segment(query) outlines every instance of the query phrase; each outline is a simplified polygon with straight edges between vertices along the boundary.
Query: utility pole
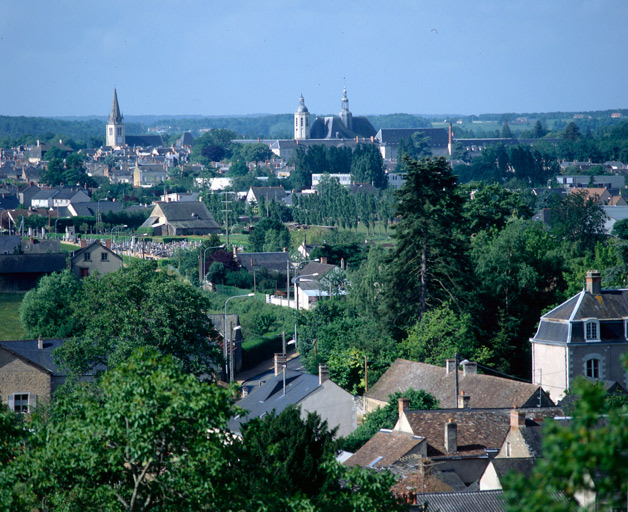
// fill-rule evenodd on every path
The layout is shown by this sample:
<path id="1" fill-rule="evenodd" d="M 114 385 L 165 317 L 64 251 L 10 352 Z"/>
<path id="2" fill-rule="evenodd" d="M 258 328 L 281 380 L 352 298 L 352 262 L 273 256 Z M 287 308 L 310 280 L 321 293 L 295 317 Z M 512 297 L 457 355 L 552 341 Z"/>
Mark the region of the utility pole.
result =
<path id="1" fill-rule="evenodd" d="M 364 357 L 364 361 L 365 379 L 365 394 L 368 390 L 368 371 L 367 360 L 367 356 L 365 353 Z"/>
<path id="2" fill-rule="evenodd" d="M 229 211 L 230 211 L 228 206 L 229 202 L 228 197 L 229 192 L 224 190 L 223 194 L 225 198 L 222 202 L 225 202 L 225 228 L 226 242 L 226 246 L 227 252 L 229 249 L 229 228 L 228 223 Z"/>
<path id="3" fill-rule="evenodd" d="M 457 352 L 455 354 L 455 395 L 454 408 L 458 408 L 458 401 L 459 387 L 458 372 L 459 356 Z"/>
<path id="4" fill-rule="evenodd" d="M 287 306 L 290 307 L 290 271 L 289 267 L 290 265 L 290 261 L 288 257 L 286 264 L 286 286 L 287 302 Z"/>

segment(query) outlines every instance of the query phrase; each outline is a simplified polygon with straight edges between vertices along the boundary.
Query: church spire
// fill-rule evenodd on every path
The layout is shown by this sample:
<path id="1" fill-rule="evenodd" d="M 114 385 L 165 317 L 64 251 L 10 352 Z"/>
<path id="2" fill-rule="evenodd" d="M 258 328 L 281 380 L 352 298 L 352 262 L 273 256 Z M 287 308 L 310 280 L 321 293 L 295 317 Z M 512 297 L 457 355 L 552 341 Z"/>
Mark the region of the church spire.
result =
<path id="1" fill-rule="evenodd" d="M 111 112 L 109 116 L 109 122 L 112 123 L 119 124 L 123 122 L 123 117 L 120 112 L 119 104 L 118 103 L 117 92 L 114 87 L 114 94 L 112 108 Z"/>

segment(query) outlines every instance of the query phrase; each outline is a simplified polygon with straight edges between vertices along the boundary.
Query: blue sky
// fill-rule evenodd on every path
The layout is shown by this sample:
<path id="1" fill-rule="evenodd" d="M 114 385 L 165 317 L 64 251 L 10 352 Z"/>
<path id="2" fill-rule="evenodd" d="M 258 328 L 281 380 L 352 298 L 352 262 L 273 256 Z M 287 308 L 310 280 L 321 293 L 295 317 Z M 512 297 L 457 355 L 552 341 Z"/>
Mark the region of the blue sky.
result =
<path id="1" fill-rule="evenodd" d="M 627 0 L 398 0 L 380 1 L 220 0 L 107 0 L 2 0 L 0 14 L 0 115 L 106 115 L 110 107 L 113 88 L 117 87 L 121 108 L 125 115 L 161 114 L 230 115 L 294 112 L 301 92 L 310 111 L 319 114 L 339 112 L 343 85 L 347 85 L 351 110 L 357 115 L 401 112 L 419 114 L 463 114 L 595 110 L 628 108 L 628 48 L 625 31 L 628 24 Z"/>

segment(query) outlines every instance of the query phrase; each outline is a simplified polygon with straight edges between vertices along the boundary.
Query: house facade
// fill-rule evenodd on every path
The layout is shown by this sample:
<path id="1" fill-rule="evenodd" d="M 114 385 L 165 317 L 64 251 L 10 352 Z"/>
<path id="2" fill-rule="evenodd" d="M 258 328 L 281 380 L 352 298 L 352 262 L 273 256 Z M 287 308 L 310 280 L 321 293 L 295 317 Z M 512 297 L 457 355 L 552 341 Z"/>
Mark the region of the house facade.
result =
<path id="1" fill-rule="evenodd" d="M 123 262 L 123 258 L 111 250 L 110 245 L 111 241 L 107 238 L 105 246 L 99 242 L 95 241 L 88 245 L 82 240 L 81 242 L 82 246 L 78 251 L 74 252 L 70 260 L 70 264 L 71 272 L 77 277 L 82 278 L 96 273 L 103 275 L 117 270 L 122 267 Z"/>
<path id="2" fill-rule="evenodd" d="M 628 385 L 627 374 L 622 362 L 622 358 L 628 349 L 628 290 L 603 290 L 601 284 L 601 274 L 597 271 L 589 271 L 586 276 L 585 289 L 567 301 L 541 317 L 538 329 L 531 341 L 533 382 L 542 386 L 549 391 L 555 400 L 562 398 L 577 377 L 587 377 L 592 379 L 619 382 L 624 388 Z"/>

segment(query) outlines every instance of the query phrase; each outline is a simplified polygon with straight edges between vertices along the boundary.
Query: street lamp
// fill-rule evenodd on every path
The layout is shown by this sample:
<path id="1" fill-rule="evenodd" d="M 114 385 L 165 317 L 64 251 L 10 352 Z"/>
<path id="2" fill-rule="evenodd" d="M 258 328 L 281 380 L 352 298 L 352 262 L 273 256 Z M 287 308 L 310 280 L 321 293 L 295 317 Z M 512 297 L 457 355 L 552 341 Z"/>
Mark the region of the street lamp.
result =
<path id="1" fill-rule="evenodd" d="M 103 201 L 108 201 L 108 200 L 107 196 L 106 198 L 102 198 L 97 201 L 97 217 L 96 222 L 97 224 L 101 222 L 100 206 L 100 202 Z"/>
<path id="2" fill-rule="evenodd" d="M 229 365 L 227 364 L 229 359 L 229 355 L 231 354 L 231 358 L 233 358 L 233 348 L 230 346 L 231 330 L 227 328 L 227 306 L 230 300 L 238 298 L 248 297 L 252 297 L 256 294 L 252 293 L 247 294 L 238 295 L 227 298 L 225 302 L 224 316 L 223 323 L 223 340 L 225 364 L 225 375 L 229 382 L 233 382 L 233 375 L 229 371 Z"/>

